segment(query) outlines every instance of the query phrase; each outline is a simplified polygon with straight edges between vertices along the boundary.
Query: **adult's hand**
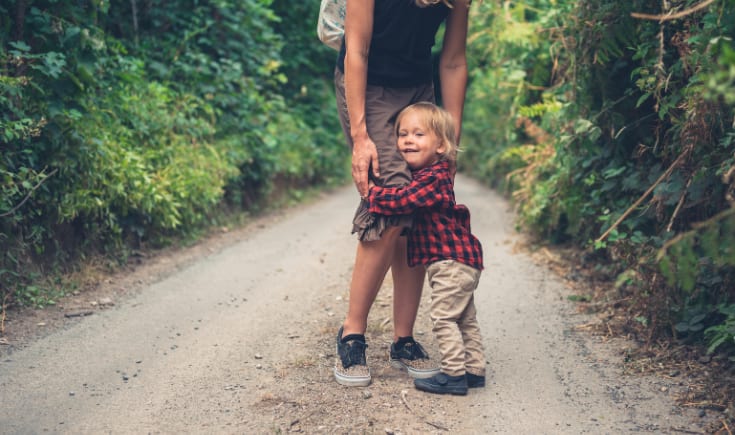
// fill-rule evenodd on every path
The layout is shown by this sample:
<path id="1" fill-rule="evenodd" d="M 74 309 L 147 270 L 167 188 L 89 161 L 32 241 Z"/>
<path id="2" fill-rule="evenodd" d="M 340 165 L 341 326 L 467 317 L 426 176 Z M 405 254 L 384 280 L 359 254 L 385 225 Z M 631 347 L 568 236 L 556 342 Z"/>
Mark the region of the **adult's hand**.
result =
<path id="1" fill-rule="evenodd" d="M 379 177 L 379 170 L 378 155 L 376 145 L 368 136 L 353 142 L 352 165 L 352 178 L 360 195 L 363 199 L 368 195 L 369 189 L 369 172 L 371 168 L 374 175 Z"/>

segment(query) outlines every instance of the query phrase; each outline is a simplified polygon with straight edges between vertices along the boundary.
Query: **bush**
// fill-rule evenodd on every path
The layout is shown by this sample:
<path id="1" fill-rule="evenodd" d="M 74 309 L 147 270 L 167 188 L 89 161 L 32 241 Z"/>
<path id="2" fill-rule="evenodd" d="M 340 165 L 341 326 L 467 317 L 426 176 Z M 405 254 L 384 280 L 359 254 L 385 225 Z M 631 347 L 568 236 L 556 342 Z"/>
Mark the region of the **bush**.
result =
<path id="1" fill-rule="evenodd" d="M 661 335 L 677 330 L 674 325 L 702 316 L 697 336 L 712 348 L 725 349 L 732 320 L 727 308 L 735 302 L 735 264 L 732 259 L 732 220 L 735 185 L 734 75 L 735 1 L 720 0 L 699 11 L 686 11 L 694 2 L 671 2 L 672 11 L 655 11 L 648 2 L 588 1 L 570 4 L 539 0 L 526 4 L 481 4 L 472 12 L 481 24 L 470 38 L 470 60 L 476 63 L 468 96 L 465 144 L 467 158 L 463 164 L 493 183 L 509 181 L 523 226 L 554 242 L 569 242 L 614 260 L 621 291 L 630 291 L 634 305 L 629 312 Z M 642 19 L 635 12 L 653 14 L 684 11 L 676 20 Z"/>
<path id="2" fill-rule="evenodd" d="M 316 62 L 334 55 L 304 33 L 303 13 L 316 15 L 319 3 L 313 0 L 291 7 L 266 0 L 199 2 L 192 1 L 102 2 L 11 1 L 0 4 L 0 186 L 0 297 L 3 309 L 14 302 L 43 303 L 44 290 L 39 280 L 56 270 L 73 267 L 80 258 L 101 253 L 124 261 L 127 249 L 159 245 L 196 232 L 241 211 L 259 207 L 274 185 L 306 187 L 343 179 L 346 154 L 336 121 L 329 68 Z M 300 54 L 294 60 L 283 57 L 283 52 Z M 310 61 L 310 73 L 296 74 Z"/>

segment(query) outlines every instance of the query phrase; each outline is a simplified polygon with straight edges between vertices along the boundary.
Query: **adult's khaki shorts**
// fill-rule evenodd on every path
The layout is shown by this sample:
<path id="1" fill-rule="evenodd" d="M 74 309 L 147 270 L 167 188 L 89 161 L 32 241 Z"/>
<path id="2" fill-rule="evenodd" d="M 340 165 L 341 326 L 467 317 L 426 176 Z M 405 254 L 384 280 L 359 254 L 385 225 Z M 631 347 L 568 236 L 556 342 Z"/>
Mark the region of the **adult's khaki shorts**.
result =
<path id="1" fill-rule="evenodd" d="M 394 187 L 407 185 L 411 180 L 411 172 L 397 148 L 397 141 L 394 130 L 394 124 L 397 116 L 402 109 L 414 103 L 424 101 L 435 102 L 434 85 L 430 83 L 421 86 L 402 88 L 390 88 L 372 85 L 366 87 L 366 121 L 368 134 L 376 145 L 381 176 L 376 177 L 370 172 L 370 178 L 377 186 Z M 411 216 L 386 216 L 369 214 L 366 201 L 360 201 L 353 222 L 352 233 L 357 233 L 360 241 L 378 241 L 387 226 L 398 226 L 409 228 L 412 222 Z M 352 142 L 344 88 L 344 74 L 336 67 L 334 76 L 337 106 L 339 117 L 348 147 L 352 149 Z"/>

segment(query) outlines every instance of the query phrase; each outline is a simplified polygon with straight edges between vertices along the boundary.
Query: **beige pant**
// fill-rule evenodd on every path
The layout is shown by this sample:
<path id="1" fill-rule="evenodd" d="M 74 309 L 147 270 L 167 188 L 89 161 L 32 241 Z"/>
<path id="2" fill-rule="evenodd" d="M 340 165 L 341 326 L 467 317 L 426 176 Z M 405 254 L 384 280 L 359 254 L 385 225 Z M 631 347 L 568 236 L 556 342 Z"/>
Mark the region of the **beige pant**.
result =
<path id="1" fill-rule="evenodd" d="M 485 375 L 485 360 L 480 329 L 476 316 L 474 301 L 474 291 L 478 284 L 481 271 L 453 260 L 442 260 L 427 266 L 427 275 L 431 289 L 431 316 L 433 323 L 433 331 L 438 342 L 441 359 L 441 371 L 450 376 L 459 376 L 467 372 L 481 376 Z"/>

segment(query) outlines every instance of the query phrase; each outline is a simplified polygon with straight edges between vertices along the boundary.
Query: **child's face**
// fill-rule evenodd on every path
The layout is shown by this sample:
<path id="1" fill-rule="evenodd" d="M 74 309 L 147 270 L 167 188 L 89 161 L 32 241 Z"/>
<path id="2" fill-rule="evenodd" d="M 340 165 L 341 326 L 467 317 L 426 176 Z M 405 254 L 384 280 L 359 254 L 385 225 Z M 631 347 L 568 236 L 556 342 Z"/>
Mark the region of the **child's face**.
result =
<path id="1" fill-rule="evenodd" d="M 415 112 L 408 112 L 401 118 L 398 131 L 398 146 L 399 150 L 411 169 L 416 170 L 429 166 L 437 162 L 441 156 L 446 151 L 443 143 L 439 137 L 430 129 L 425 124 L 420 116 Z"/>

